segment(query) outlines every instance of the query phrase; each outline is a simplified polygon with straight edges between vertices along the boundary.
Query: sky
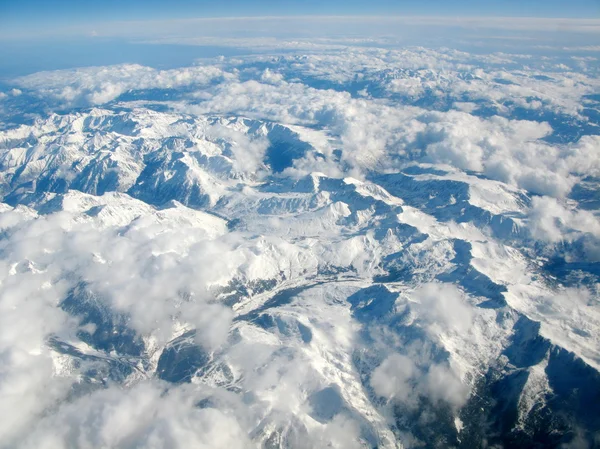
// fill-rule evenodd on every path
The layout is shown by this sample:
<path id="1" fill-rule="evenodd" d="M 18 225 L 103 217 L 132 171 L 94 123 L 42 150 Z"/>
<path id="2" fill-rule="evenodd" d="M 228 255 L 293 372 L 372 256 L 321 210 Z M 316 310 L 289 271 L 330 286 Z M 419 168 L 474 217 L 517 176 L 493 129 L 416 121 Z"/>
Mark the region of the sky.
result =
<path id="1" fill-rule="evenodd" d="M 228 0 L 224 1 L 186 0 L 163 1 L 157 0 L 105 0 L 101 1 L 81 0 L 0 0 L 0 19 L 2 24 L 11 28 L 48 27 L 77 23 L 85 23 L 103 20 L 139 20 L 199 17 L 301 15 L 371 15 L 376 14 L 391 15 L 511 16 L 564 17 L 586 18 L 600 17 L 600 2 L 596 0 L 531 0 L 527 1 L 519 0 L 486 1 L 478 0 L 269 0 Z"/>
<path id="2" fill-rule="evenodd" d="M 43 70 L 126 63 L 138 63 L 159 68 L 174 67 L 193 63 L 196 59 L 246 53 L 251 39 L 268 39 L 279 42 L 286 39 L 392 39 L 396 46 L 422 45 L 432 47 L 448 46 L 472 52 L 474 44 L 489 51 L 516 51 L 507 44 L 534 42 L 550 47 L 561 46 L 576 47 L 600 45 L 600 0 L 505 0 L 501 1 L 459 0 L 245 0 L 210 1 L 175 0 L 167 2 L 155 0 L 77 0 L 0 0 L 0 81 Z M 506 38 L 502 45 L 489 46 L 498 37 Z M 550 22 L 539 21 L 538 18 L 553 18 Z"/>

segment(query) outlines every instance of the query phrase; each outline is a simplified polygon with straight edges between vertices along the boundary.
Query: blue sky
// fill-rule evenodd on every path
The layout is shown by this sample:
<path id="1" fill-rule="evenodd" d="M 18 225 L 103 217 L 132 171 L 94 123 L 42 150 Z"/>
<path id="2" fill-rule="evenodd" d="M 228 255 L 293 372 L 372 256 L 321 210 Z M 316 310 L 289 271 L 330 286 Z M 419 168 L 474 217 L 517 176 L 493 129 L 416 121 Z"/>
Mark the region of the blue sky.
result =
<path id="1" fill-rule="evenodd" d="M 83 22 L 102 20 L 139 20 L 163 18 L 286 15 L 312 15 L 329 14 L 338 15 L 383 14 L 485 16 L 489 15 L 551 17 L 600 17 L 600 0 L 503 0 L 499 1 L 479 0 L 223 0 L 219 1 L 185 0 L 0 0 L 0 20 L 6 25 L 18 27 L 39 24 Z"/>
<path id="2" fill-rule="evenodd" d="M 552 17 L 596 19 L 600 18 L 600 0 L 387 0 L 176 0 L 0 0 L 0 38 L 13 35 L 17 38 L 42 36 L 46 37 L 52 33 L 60 33 L 66 28 L 76 26 L 81 27 L 103 22 L 162 20 L 216 17 L 235 17 L 321 15 L 350 16 L 371 15 L 392 16 L 407 16 L 499 17 Z"/>
<path id="3" fill-rule="evenodd" d="M 288 38 L 354 38 L 393 37 L 398 45 L 448 46 L 471 51 L 473 42 L 478 46 L 477 51 L 521 51 L 524 44 L 546 45 L 550 48 L 600 46 L 600 0 L 276 0 L 53 0 L 0 0 L 0 80 L 41 70 L 131 62 L 162 67 L 181 65 L 199 58 L 236 54 L 236 43 L 226 43 L 225 39 L 271 38 L 277 40 Z M 583 18 L 576 23 L 548 22 L 531 19 L 516 21 L 512 19 L 499 21 L 499 17 L 556 18 Z M 444 19 L 428 23 L 412 20 L 395 22 L 387 20 L 398 16 L 426 16 Z M 224 20 L 223 17 L 253 18 L 240 20 Z M 368 20 L 363 16 L 376 16 L 382 21 Z M 493 18 L 473 22 L 472 17 Z M 351 20 L 342 19 L 338 16 L 352 16 Z M 197 48 L 188 48 L 191 41 Z M 205 39 L 200 44 L 193 39 Z"/>

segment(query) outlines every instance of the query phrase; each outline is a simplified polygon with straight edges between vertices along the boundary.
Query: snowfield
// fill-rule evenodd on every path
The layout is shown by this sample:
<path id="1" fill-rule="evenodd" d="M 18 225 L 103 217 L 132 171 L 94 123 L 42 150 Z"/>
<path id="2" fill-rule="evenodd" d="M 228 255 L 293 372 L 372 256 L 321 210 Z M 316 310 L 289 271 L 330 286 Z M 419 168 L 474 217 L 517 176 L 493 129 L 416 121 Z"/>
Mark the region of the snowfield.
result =
<path id="1" fill-rule="evenodd" d="M 0 447 L 192 447 L 207 448 L 594 447 L 600 443 L 600 135 L 597 67 L 533 59 L 524 65 L 518 56 L 490 57 L 422 49 L 400 51 L 347 47 L 328 51 L 228 59 L 168 72 L 131 65 L 34 74 L 14 81 L 23 95 L 0 97 L 0 417 Z"/>

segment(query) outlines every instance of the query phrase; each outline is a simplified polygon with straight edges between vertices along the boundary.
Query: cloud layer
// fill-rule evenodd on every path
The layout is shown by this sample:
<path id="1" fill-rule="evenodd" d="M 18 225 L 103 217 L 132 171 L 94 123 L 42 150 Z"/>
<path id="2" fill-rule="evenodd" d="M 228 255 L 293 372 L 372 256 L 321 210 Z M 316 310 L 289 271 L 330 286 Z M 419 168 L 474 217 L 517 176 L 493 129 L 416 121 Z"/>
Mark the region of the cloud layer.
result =
<path id="1" fill-rule="evenodd" d="M 294 163 L 301 172 L 319 171 L 338 175 L 344 171 L 363 176 L 370 170 L 396 169 L 411 160 L 447 164 L 463 170 L 470 170 L 538 194 L 564 198 L 581 178 L 599 175 L 600 167 L 594 151 L 597 141 L 595 136 L 581 135 L 581 129 L 597 129 L 584 104 L 584 98 L 598 87 L 596 76 L 582 74 L 581 69 L 550 62 L 533 70 L 522 68 L 532 60 L 519 55 L 475 56 L 455 51 L 437 52 L 430 50 L 397 51 L 353 48 L 322 54 L 272 59 L 261 57 L 227 60 L 211 65 L 161 71 L 134 65 L 84 69 L 32 75 L 18 80 L 20 88 L 64 106 L 102 105 L 130 92 L 148 89 L 169 92 L 181 101 L 168 103 L 177 111 L 199 114 L 234 114 L 292 124 L 307 124 L 325 127 L 343 145 L 341 156 L 332 156 L 333 148 L 322 148 L 324 159 L 311 153 Z M 349 91 L 342 88 L 348 83 L 355 83 Z"/>
<path id="2" fill-rule="evenodd" d="M 597 341 L 600 232 L 596 199 L 600 166 L 596 91 L 599 86 L 595 61 L 505 54 L 477 55 L 452 50 L 363 48 L 335 45 L 309 52 L 218 59 L 186 68 L 164 70 L 128 65 L 40 73 L 21 78 L 0 97 L 4 125 L 0 133 L 0 182 L 3 200 L 0 218 L 0 434 L 6 447 L 121 447 L 391 447 L 433 444 L 440 433 L 450 445 L 464 436 L 480 443 L 478 422 L 493 421 L 492 412 L 476 402 L 481 390 L 493 395 L 496 379 L 512 383 L 515 391 L 530 393 L 545 408 L 555 364 L 590 373 L 600 366 Z M 579 408 L 556 413 L 576 421 Z M 567 362 L 553 359 L 562 350 L 574 356 Z M 522 423 L 530 417 L 523 406 L 515 411 Z M 579 393 L 557 389 L 554 394 L 566 399 Z M 591 440 L 594 423 L 580 437 Z"/>

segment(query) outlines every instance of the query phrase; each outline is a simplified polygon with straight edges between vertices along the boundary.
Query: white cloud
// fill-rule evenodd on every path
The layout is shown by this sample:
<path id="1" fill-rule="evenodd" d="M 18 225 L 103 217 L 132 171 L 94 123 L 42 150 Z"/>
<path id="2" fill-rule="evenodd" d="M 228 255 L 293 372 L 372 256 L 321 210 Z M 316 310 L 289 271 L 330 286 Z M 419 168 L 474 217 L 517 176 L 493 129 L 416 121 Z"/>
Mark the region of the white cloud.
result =
<path id="1" fill-rule="evenodd" d="M 456 374 L 445 364 L 432 363 L 427 366 L 417 367 L 411 358 L 400 354 L 392 354 L 385 359 L 373 372 L 370 379 L 370 383 L 376 394 L 394 402 L 398 402 L 407 407 L 414 409 L 420 407 L 419 399 L 423 398 L 434 404 L 440 401 L 457 408 L 465 404 L 469 396 L 469 387 L 462 383 Z"/>
<path id="2" fill-rule="evenodd" d="M 363 39 L 367 41 L 382 38 L 392 39 L 397 42 L 402 38 L 418 38 L 421 43 L 427 35 L 436 31 L 447 39 L 471 35 L 475 32 L 482 37 L 502 35 L 508 39 L 522 37 L 521 41 L 534 38 L 552 41 L 548 36 L 557 33 L 589 36 L 599 32 L 600 24 L 597 19 L 567 18 L 443 16 L 363 15 L 358 16 L 286 16 L 220 17 L 206 18 L 198 17 L 175 19 L 136 21 L 89 22 L 84 24 L 57 28 L 51 27 L 31 29 L 27 28 L 16 29 L 8 27 L 0 36 L 14 39 L 34 36 L 47 38 L 58 37 L 76 38 L 82 36 L 89 37 L 91 28 L 97 36 L 136 39 L 169 39 L 176 42 L 219 38 L 223 40 L 237 38 L 238 43 L 226 43 L 235 46 L 253 46 L 246 41 L 248 37 L 260 36 L 281 41 L 296 40 L 307 42 L 339 36 L 351 36 L 346 40 L 353 41 Z"/>
<path id="3" fill-rule="evenodd" d="M 103 230 L 85 221 L 85 214 L 77 219 L 67 212 L 38 216 L 26 209 L 20 208 L 0 214 L 0 225 L 4 233 L 1 245 L 3 255 L 0 309 L 0 352 L 2 361 L 0 389 L 0 432 L 6 441 L 22 440 L 25 431 L 50 407 L 65 400 L 76 377 L 55 376 L 56 360 L 46 342 L 50 335 L 73 336 L 79 323 L 57 307 L 72 287 L 82 280 L 108 305 L 131 316 L 131 326 L 138 331 L 165 340 L 170 339 L 174 331 L 176 317 L 192 326 L 199 326 L 198 342 L 208 350 L 215 350 L 226 340 L 232 316 L 231 311 L 220 305 L 206 303 L 207 296 L 206 284 L 210 278 L 231 274 L 229 265 L 214 263 L 209 239 L 203 244 L 194 246 L 195 240 L 204 240 L 208 235 L 200 228 L 177 227 L 170 230 L 149 223 L 132 227 L 128 232 L 120 233 L 119 228 L 109 227 Z M 76 438 L 74 442 L 46 441 L 47 447 L 59 447 L 111 445 L 126 447 L 129 429 L 120 427 L 124 434 L 110 434 L 111 422 L 104 423 L 108 427 L 95 434 L 96 429 L 89 429 L 90 435 L 85 434 L 86 418 L 94 426 L 95 406 L 103 407 L 92 398 L 84 399 L 78 405 L 64 406 L 70 411 L 61 426 L 61 431 L 72 432 L 58 437 L 67 439 Z M 129 401 L 120 388 L 104 393 L 111 401 Z M 179 305 L 178 294 L 183 291 L 196 292 L 195 301 Z M 196 249 L 195 262 L 190 261 L 186 248 Z M 151 447 L 155 438 L 163 438 L 149 432 L 147 443 Z M 187 433 L 190 429 L 168 428 L 168 432 Z M 101 412 L 109 419 L 115 405 Z M 67 420 L 82 418 L 69 430 Z M 188 441 L 201 443 L 202 434 L 198 434 Z M 88 418 L 77 414 L 90 406 Z M 77 430 L 81 424 L 83 433 L 78 444 Z M 211 267 L 198 272 L 193 266 Z M 157 404 L 147 412 L 152 418 L 154 407 L 162 408 Z M 139 406 L 137 398 L 130 405 Z M 212 249 L 221 255 L 222 249 Z M 178 424 L 173 420 L 168 426 Z M 210 446 L 210 439 L 203 443 Z M 56 427 L 57 420 L 49 428 Z M 230 248 L 224 244 L 219 248 Z"/>
<path id="4" fill-rule="evenodd" d="M 465 404 L 469 396 L 469 387 L 462 383 L 456 374 L 446 365 L 435 364 L 430 366 L 426 377 L 428 397 L 436 401 L 443 401 L 457 408 Z"/>
<path id="5" fill-rule="evenodd" d="M 450 164 L 460 169 L 480 172 L 492 178 L 524 188 L 534 193 L 562 197 L 566 196 L 581 176 L 596 175 L 600 170 L 593 148 L 597 143 L 595 137 L 585 136 L 577 143 L 565 145 L 551 144 L 544 141 L 554 130 L 545 122 L 510 119 L 496 116 L 484 118 L 471 114 L 474 101 L 499 108 L 501 114 L 510 116 L 511 109 L 519 106 L 568 115 L 574 120 L 585 120 L 581 114 L 581 97 L 598 89 L 597 79 L 580 73 L 517 69 L 491 68 L 485 57 L 456 51 L 363 49 L 351 48 L 324 54 L 295 55 L 281 58 L 276 62 L 263 56 L 221 60 L 210 65 L 160 71 L 146 67 L 130 65 L 41 73 L 18 79 L 18 84 L 65 105 L 96 105 L 112 101 L 124 92 L 137 89 L 195 87 L 183 103 L 167 103 L 178 111 L 199 114 L 238 114 L 286 123 L 316 125 L 323 127 L 340 140 L 341 158 L 337 161 L 330 146 L 322 155 L 310 153 L 296 162 L 295 175 L 317 170 L 336 177 L 344 172 L 359 177 L 367 170 L 391 170 L 402 165 L 408 156 L 436 163 Z M 359 69 L 362 80 L 389 95 L 402 94 L 416 99 L 432 91 L 434 98 L 467 98 L 471 104 L 469 112 L 451 110 L 446 112 L 427 111 L 398 102 L 352 97 L 349 92 L 310 88 L 313 79 L 323 80 L 343 88 L 345 84 L 353 81 Z M 258 169 L 264 152 L 263 143 L 256 142 L 236 154 L 236 163 L 252 171 Z M 272 66 L 263 70 L 252 68 L 254 64 Z"/>
<path id="6" fill-rule="evenodd" d="M 233 155 L 233 168 L 236 172 L 254 176 L 260 175 L 260 171 L 264 171 L 265 154 L 269 144 L 268 139 L 261 137 L 252 139 L 246 134 L 237 130 L 223 126 L 213 126 L 209 132 L 211 138 L 218 138 L 227 139 L 230 144 L 230 148 Z"/>
<path id="7" fill-rule="evenodd" d="M 246 431 L 232 415 L 214 408 L 199 409 L 196 404 L 207 395 L 188 385 L 167 389 L 167 385 L 146 381 L 126 390 L 115 386 L 83 397 L 72 403 L 63 403 L 56 411 L 33 426 L 23 440 L 18 443 L 18 447 L 58 449 L 71 447 L 88 448 L 108 447 L 113 448 L 220 448 L 246 448 L 250 445 Z"/>
<path id="8" fill-rule="evenodd" d="M 582 240 L 586 259 L 593 262 L 600 261 L 600 219 L 591 212 L 568 207 L 555 199 L 546 197 L 534 197 L 529 215 L 529 229 L 533 238 L 552 244 L 556 244 L 562 242 L 571 243 L 577 240 Z"/>
<path id="9" fill-rule="evenodd" d="M 364 184 L 361 196 L 384 198 L 377 206 L 365 199 L 365 210 L 353 203 L 353 192 L 330 192 L 319 183 L 336 183 L 346 177 L 398 171 L 415 160 L 453 167 L 456 172 L 470 170 L 543 196 L 533 198 L 525 225 L 534 239 L 551 244 L 582 242 L 587 261 L 600 261 L 600 225 L 595 214 L 577 209 L 564 198 L 582 177 L 599 175 L 598 137 L 585 136 L 575 143 L 557 144 L 544 141 L 553 131 L 548 123 L 474 115 L 479 100 L 500 104 L 512 94 L 523 108 L 579 113 L 576 103 L 595 86 L 588 76 L 565 74 L 540 79 L 540 99 L 528 100 L 537 72 L 476 69 L 476 57 L 461 52 L 356 50 L 286 57 L 269 69 L 266 57 L 223 59 L 213 65 L 162 71 L 131 65 L 37 74 L 19 80 L 20 85 L 59 107 L 105 104 L 131 89 L 194 87 L 182 101 L 163 103 L 182 114 L 152 112 L 114 113 L 100 110 L 52 117 L 2 133 L 0 143 L 8 148 L 2 162 L 12 174 L 25 159 L 24 180 L 36 180 L 44 169 L 55 168 L 72 177 L 72 162 L 86 160 L 87 152 L 106 152 L 132 170 L 121 188 L 126 191 L 137 179 L 145 151 L 168 147 L 172 136 L 202 148 L 202 156 L 220 154 L 228 170 L 219 181 L 210 204 L 243 219 L 238 231 L 228 231 L 225 221 L 179 205 L 159 211 L 124 194 L 108 194 L 101 198 L 70 191 L 62 200 L 63 212 L 40 215 L 29 209 L 4 207 L 0 219 L 0 362 L 0 433 L 26 447 L 248 447 L 249 439 L 281 431 L 281 437 L 315 446 L 348 447 L 364 439 L 365 423 L 344 406 L 325 424 L 306 415 L 307 396 L 332 382 L 352 386 L 339 401 L 365 395 L 351 358 L 360 324 L 353 320 L 346 301 L 359 284 L 371 283 L 386 255 L 401 252 L 405 262 L 416 254 L 423 270 L 447 270 L 453 253 L 449 237 L 474 238 L 472 225 L 442 224 L 433 219 L 409 221 L 430 237 L 406 251 L 392 230 L 383 245 L 365 228 L 385 226 L 376 207 L 403 202 Z M 122 389 L 114 386 L 79 397 L 69 396 L 78 372 L 75 366 L 63 366 L 46 343 L 50 334 L 74 341 L 79 324 L 56 306 L 82 280 L 100 304 L 128 318 L 127 325 L 158 348 L 185 329 L 196 328 L 195 342 L 210 356 L 212 372 L 203 379 L 212 385 L 167 386 L 157 381 L 128 378 Z M 471 391 L 464 381 L 465 370 L 476 363 L 453 345 L 467 345 L 480 316 L 465 293 L 451 284 L 431 283 L 415 287 L 413 282 L 404 295 L 411 322 L 421 338 L 404 347 L 388 328 L 382 331 L 380 362 L 368 380 L 376 395 L 415 410 L 421 400 L 458 409 L 467 401 Z M 313 128 L 290 127 L 313 146 L 280 175 L 269 177 L 264 164 L 269 144 L 266 138 L 268 120 Z M 392 95 L 354 97 L 350 92 L 311 87 L 316 78 L 337 89 L 356 78 L 358 82 L 390 78 L 379 86 L 389 94 L 415 96 L 448 92 L 460 110 L 437 111 L 407 105 Z M 284 317 L 261 315 L 262 322 L 235 319 L 273 296 L 260 294 L 260 281 L 275 281 L 289 307 Z M 284 296 L 309 279 L 318 279 L 322 268 L 339 269 L 345 285 L 308 296 Z M 235 279 L 254 291 L 232 310 L 220 303 L 215 293 Z M 507 197 L 512 211 L 524 209 L 514 188 L 503 190 L 490 182 L 490 202 Z M 310 192 L 280 187 L 312 172 Z M 118 132 L 122 117 L 133 117 L 134 137 Z M 437 344 L 455 351 L 445 362 L 432 355 Z M 518 56 L 492 55 L 489 63 L 512 65 Z M 472 348 L 482 348 L 488 329 L 478 326 Z M 195 405 L 211 394 L 224 404 L 201 409 Z M 570 291 L 549 305 L 570 301 L 584 293 Z M 310 306 L 327 317 L 326 324 L 308 313 Z M 261 119 L 259 123 L 228 118 L 241 115 Z M 147 139 L 148 147 L 127 146 L 137 139 Z M 380 410 L 372 407 L 365 415 L 377 420 Z M 560 316 L 560 323 L 588 323 Z M 395 226 L 398 212 L 383 217 Z M 257 126 L 256 136 L 249 138 L 246 127 Z M 49 162 L 47 148 L 59 148 Z M 477 240 L 493 238 L 477 231 Z M 468 101 L 455 102 L 467 91 Z M 339 179 L 327 179 L 316 171 Z"/>
<path id="10" fill-rule="evenodd" d="M 50 72 L 43 72 L 26 76 L 16 80 L 17 84 L 25 88 L 35 90 L 45 97 L 57 100 L 68 106 L 77 106 L 98 105 L 110 102 L 129 90 L 148 89 L 158 88 L 163 89 L 174 89 L 189 86 L 207 85 L 223 78 L 226 74 L 216 67 L 212 66 L 200 66 L 168 70 L 156 70 L 152 68 L 131 64 L 117 65 L 119 66 L 85 68 Z"/>
<path id="11" fill-rule="evenodd" d="M 388 357 L 373 371 L 370 382 L 376 393 L 380 396 L 390 399 L 394 399 L 405 402 L 413 398 L 414 392 L 414 387 L 411 382 L 419 372 L 413 361 L 409 357 L 399 354 L 393 354 Z"/>
<path id="12" fill-rule="evenodd" d="M 217 219 L 180 207 L 157 211 L 123 194 L 98 198 L 71 191 L 63 201 L 67 210 L 42 216 L 22 207 L 0 214 L 3 238 L 0 242 L 3 257 L 0 288 L 0 347 L 2 376 L 0 380 L 0 430 L 13 447 L 249 447 L 248 437 L 265 414 L 274 414 L 268 420 L 285 428 L 306 400 L 307 389 L 317 389 L 321 376 L 303 352 L 244 338 L 230 346 L 234 312 L 216 301 L 209 287 L 227 284 L 234 276 L 246 280 L 277 278 L 283 271 L 291 281 L 314 266 L 306 250 L 275 237 L 251 238 L 233 233 L 222 235 L 213 228 Z M 195 405 L 208 395 L 228 396 L 220 387 L 208 392 L 199 385 L 175 387 L 148 381 L 140 383 L 137 374 L 126 382 L 130 384 L 73 397 L 71 388 L 78 380 L 78 368 L 70 365 L 50 348 L 46 340 L 52 335 L 105 358 L 117 355 L 95 351 L 75 338 L 79 322 L 56 307 L 81 280 L 94 295 L 94 299 L 112 311 L 130 317 L 126 324 L 158 349 L 184 328 L 196 328 L 196 343 L 232 368 L 240 386 L 262 398 L 244 404 L 236 395 L 230 404 L 201 410 Z M 306 434 L 314 447 L 326 442 L 334 447 L 350 447 L 361 442 L 361 428 L 348 414 L 342 414 Z M 128 213 L 111 223 L 112 207 Z M 109 204 L 97 214 L 86 214 L 99 204 Z M 302 426 L 288 430 L 300 439 Z"/>
<path id="13" fill-rule="evenodd" d="M 434 332 L 445 331 L 456 332 L 462 334 L 468 333 L 474 318 L 473 313 L 464 293 L 452 284 L 440 283 L 429 283 L 421 286 L 411 293 L 411 298 L 417 301 L 416 307 L 418 311 L 420 320 L 430 329 Z"/>
<path id="14" fill-rule="evenodd" d="M 434 361 L 428 344 L 420 340 L 416 340 L 402 348 L 407 354 L 391 353 L 373 372 L 369 381 L 376 394 L 394 402 L 398 402 L 412 409 L 416 409 L 421 406 L 419 399 L 425 399 L 434 405 L 441 401 L 457 409 L 466 402 L 470 394 L 470 386 L 464 383 L 450 360 L 446 362 Z M 413 326 L 424 327 L 434 341 L 445 341 L 451 339 L 453 334 L 458 334 L 467 340 L 474 322 L 474 313 L 472 308 L 467 302 L 464 294 L 453 284 L 429 283 L 419 287 L 410 294 L 410 308 L 415 312 Z"/>

